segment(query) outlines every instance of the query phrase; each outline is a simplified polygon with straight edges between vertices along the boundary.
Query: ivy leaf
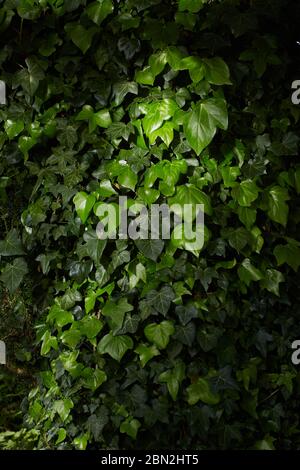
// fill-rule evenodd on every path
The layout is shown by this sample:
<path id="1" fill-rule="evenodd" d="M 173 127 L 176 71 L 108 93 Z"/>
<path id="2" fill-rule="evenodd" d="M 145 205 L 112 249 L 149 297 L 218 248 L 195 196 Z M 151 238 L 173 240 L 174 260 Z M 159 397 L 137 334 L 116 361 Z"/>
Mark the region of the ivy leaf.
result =
<path id="1" fill-rule="evenodd" d="M 144 344 L 139 344 L 139 346 L 135 349 L 134 353 L 135 351 L 139 356 L 140 361 L 141 363 L 142 368 L 143 367 L 154 357 L 159 355 L 160 353 L 156 346 L 154 345 L 148 346 Z"/>
<path id="2" fill-rule="evenodd" d="M 196 404 L 199 400 L 209 405 L 215 405 L 219 403 L 220 399 L 220 394 L 214 394 L 212 391 L 208 381 L 203 378 L 198 378 L 198 380 L 187 388 L 188 400 L 188 404 L 192 405 Z"/>
<path id="3" fill-rule="evenodd" d="M 274 250 L 274 254 L 276 258 L 277 262 L 277 265 L 280 266 L 285 263 L 286 263 L 296 272 L 297 272 L 300 265 L 300 250 L 299 246 L 295 243 L 289 243 L 285 245 L 277 245 Z"/>
<path id="4" fill-rule="evenodd" d="M 131 189 L 133 192 L 134 190 L 138 180 L 137 176 L 129 166 L 126 166 L 122 171 L 118 177 L 118 183 L 122 186 Z"/>
<path id="5" fill-rule="evenodd" d="M 199 156 L 203 149 L 207 147 L 212 140 L 216 132 L 217 126 L 226 129 L 228 124 L 226 105 L 224 100 L 212 98 L 196 104 L 192 110 L 186 114 L 184 122 L 184 131 L 188 142 L 195 152 Z"/>
<path id="6" fill-rule="evenodd" d="M 204 63 L 203 62 L 200 58 L 192 56 L 188 56 L 188 57 L 183 58 L 180 63 L 180 68 L 183 69 L 188 69 L 192 81 L 197 83 L 201 81 L 204 77 L 205 73 Z"/>
<path id="7" fill-rule="evenodd" d="M 203 59 L 204 64 L 206 69 L 205 76 L 209 83 L 217 85 L 231 84 L 230 78 L 230 74 L 229 69 L 226 63 L 220 57 L 216 57 L 211 59 Z"/>
<path id="8" fill-rule="evenodd" d="M 253 181 L 249 180 L 244 180 L 237 186 L 233 188 L 231 193 L 233 198 L 236 199 L 239 204 L 244 207 L 248 207 L 250 206 L 252 202 L 256 200 L 258 196 L 258 189 L 256 185 Z"/>
<path id="9" fill-rule="evenodd" d="M 149 142 L 152 146 L 153 145 L 158 137 L 165 143 L 168 148 L 174 138 L 173 125 L 171 122 L 166 122 L 163 126 L 149 134 Z"/>
<path id="10" fill-rule="evenodd" d="M 174 402 L 175 401 L 176 401 L 179 389 L 181 383 L 185 377 L 185 365 L 184 363 L 180 361 L 175 365 L 174 369 L 166 371 L 160 374 L 158 378 L 160 382 L 168 384 L 167 385 L 167 387 L 170 394 Z"/>
<path id="11" fill-rule="evenodd" d="M 105 198 L 117 193 L 113 187 L 112 186 L 111 182 L 108 180 L 102 180 L 99 185 L 99 189 L 97 191 L 98 195 L 101 197 Z"/>
<path id="12" fill-rule="evenodd" d="M 155 131 L 160 128 L 163 122 L 173 117 L 175 113 L 178 108 L 178 106 L 174 100 L 170 99 L 165 99 L 158 102 L 152 103 L 145 109 L 146 115 L 142 121 L 143 127 L 145 132 L 148 137 Z"/>
<path id="13" fill-rule="evenodd" d="M 67 436 L 67 432 L 64 428 L 60 428 L 57 435 L 57 439 L 55 443 L 57 445 L 64 441 Z"/>
<path id="14" fill-rule="evenodd" d="M 197 13 L 200 9 L 202 9 L 207 0 L 179 0 L 179 11 L 183 11 L 187 10 L 193 13 Z"/>
<path id="15" fill-rule="evenodd" d="M 285 201 L 290 199 L 287 189 L 283 188 L 279 186 L 275 186 L 269 190 L 268 195 L 268 216 L 273 220 L 278 223 L 279 223 L 285 227 L 287 223 L 288 218 L 289 208 Z"/>
<path id="16" fill-rule="evenodd" d="M 23 131 L 24 127 L 24 122 L 21 120 L 13 121 L 9 119 L 5 121 L 4 127 L 5 131 L 10 140 L 17 136 L 18 135 Z"/>
<path id="17" fill-rule="evenodd" d="M 145 335 L 148 340 L 156 345 L 160 349 L 165 349 L 169 343 L 170 337 L 175 331 L 175 329 L 172 322 L 167 320 L 158 324 L 152 323 L 146 326 L 144 330 Z"/>
<path id="18" fill-rule="evenodd" d="M 81 338 L 81 334 L 80 331 L 75 328 L 72 328 L 68 330 L 63 332 L 60 337 L 60 339 L 62 342 L 62 343 L 67 345 L 72 349 L 74 349 L 77 345 L 79 342 Z"/>
<path id="19" fill-rule="evenodd" d="M 97 31 L 97 27 L 92 27 L 86 30 L 82 25 L 75 23 L 67 23 L 64 28 L 67 34 L 71 39 L 74 44 L 85 54 L 90 47 L 91 46 L 93 37 Z"/>
<path id="20" fill-rule="evenodd" d="M 105 336 L 101 340 L 98 345 L 98 351 L 101 355 L 106 353 L 110 355 L 114 359 L 119 362 L 120 362 L 122 358 L 127 351 L 127 350 L 132 349 L 134 345 L 132 340 L 129 336 L 125 335 L 121 336 L 114 336 L 111 332 Z"/>
<path id="21" fill-rule="evenodd" d="M 89 340 L 95 338 L 102 329 L 103 327 L 103 323 L 95 317 L 87 316 L 80 320 L 79 324 L 78 322 L 78 327 L 83 335 L 85 335 Z"/>
<path id="22" fill-rule="evenodd" d="M 113 334 L 119 331 L 122 327 L 124 319 L 125 313 L 133 310 L 133 306 L 128 303 L 126 298 L 121 298 L 118 302 L 112 301 L 114 300 L 109 300 L 105 305 L 102 310 L 102 314 L 107 317 L 108 317 L 109 325 L 112 330 Z"/>
<path id="23" fill-rule="evenodd" d="M 222 236 L 229 241 L 229 245 L 237 251 L 240 252 L 250 241 L 250 235 L 248 231 L 243 227 L 240 227 L 236 229 L 232 228 L 224 229 L 222 232 Z"/>
<path id="24" fill-rule="evenodd" d="M 240 220 L 245 226 L 248 230 L 253 226 L 256 220 L 257 213 L 256 209 L 251 209 L 247 207 L 242 207 L 242 206 L 238 208 L 238 215 Z"/>
<path id="25" fill-rule="evenodd" d="M 155 77 L 161 73 L 165 67 L 165 66 L 167 62 L 167 55 L 166 51 L 160 51 L 156 53 L 151 55 L 149 59 L 149 65 L 153 75 Z"/>
<path id="26" fill-rule="evenodd" d="M 285 281 L 285 279 L 283 275 L 280 271 L 273 269 L 267 269 L 264 278 L 260 283 L 262 287 L 267 289 L 270 292 L 274 294 L 279 297 L 280 296 L 279 291 L 279 284 Z"/>
<path id="27" fill-rule="evenodd" d="M 155 75 L 154 75 L 151 67 L 150 66 L 146 66 L 143 70 L 137 71 L 135 75 L 135 81 L 140 84 L 145 85 L 153 85 L 155 79 Z"/>
<path id="28" fill-rule="evenodd" d="M 6 265 L 1 274 L 0 279 L 12 295 L 15 292 L 22 282 L 26 273 L 28 273 L 28 269 L 27 264 L 23 258 L 18 258 L 13 261 L 13 263 Z"/>
<path id="29" fill-rule="evenodd" d="M 130 81 L 123 81 L 117 83 L 113 85 L 113 92 L 114 102 L 115 106 L 119 106 L 124 100 L 127 94 L 130 93 L 136 95 L 138 94 L 138 86 L 136 82 Z"/>
<path id="30" fill-rule="evenodd" d="M 95 391 L 107 380 L 107 376 L 105 372 L 99 369 L 95 369 L 95 370 L 89 367 L 88 367 L 83 370 L 82 375 L 84 379 L 84 386 L 88 388 L 94 392 Z"/>
<path id="31" fill-rule="evenodd" d="M 250 282 L 253 281 L 258 281 L 263 279 L 264 277 L 261 271 L 253 266 L 250 260 L 251 259 L 245 258 L 238 270 L 238 274 L 240 279 L 248 286 L 249 286 Z"/>
<path id="32" fill-rule="evenodd" d="M 14 256 L 23 255 L 25 254 L 20 240 L 16 229 L 12 229 L 7 235 L 5 240 L 0 240 L 0 256 Z"/>
<path id="33" fill-rule="evenodd" d="M 52 412 L 53 414 L 57 413 L 60 417 L 63 422 L 67 419 L 69 415 L 71 410 L 74 406 L 74 405 L 71 399 L 67 398 L 66 398 L 62 400 L 57 400 L 53 402 L 52 408 Z"/>
<path id="34" fill-rule="evenodd" d="M 164 241 L 159 239 L 154 239 L 144 240 L 140 239 L 142 240 L 135 240 L 135 243 L 139 251 L 140 251 L 148 258 L 156 262 L 159 256 L 162 252 L 164 247 Z"/>
<path id="35" fill-rule="evenodd" d="M 44 71 L 41 66 L 39 61 L 34 57 L 30 57 L 24 61 L 28 67 L 23 69 L 16 75 L 17 80 L 20 84 L 26 93 L 27 93 L 31 96 L 33 96 L 37 90 L 39 86 L 40 81 L 44 79 L 45 76 Z"/>
<path id="36" fill-rule="evenodd" d="M 192 219 L 196 218 L 196 213 L 195 208 L 196 204 L 204 204 L 204 212 L 209 215 L 212 215 L 213 211 L 211 206 L 210 197 L 200 190 L 194 185 L 190 183 L 176 187 L 176 193 L 173 197 L 168 199 L 169 205 L 178 204 L 184 209 L 184 205 L 190 204 L 192 207 Z M 177 215 L 180 216 L 180 214 L 177 210 Z"/>
<path id="37" fill-rule="evenodd" d="M 89 195 L 84 192 L 79 192 L 74 196 L 73 201 L 75 205 L 76 212 L 77 212 L 83 224 L 84 223 L 85 223 L 91 211 L 92 210 L 96 200 L 95 196 L 93 194 Z"/>
<path id="38" fill-rule="evenodd" d="M 144 202 L 148 205 L 150 205 L 154 203 L 159 197 L 160 196 L 160 192 L 157 190 L 152 188 L 148 188 L 140 187 L 138 190 L 138 195 L 142 200 Z"/>
<path id="39" fill-rule="evenodd" d="M 58 345 L 57 338 L 56 336 L 51 336 L 51 333 L 48 331 L 46 331 L 42 337 L 41 339 L 42 343 L 41 348 L 41 354 L 42 356 L 46 356 L 52 348 L 56 350 L 58 349 Z"/>
<path id="40" fill-rule="evenodd" d="M 74 318 L 72 313 L 64 310 L 58 305 L 54 304 L 50 309 L 47 317 L 47 321 L 51 324 L 55 324 L 57 327 L 61 328 L 65 326 L 70 323 L 72 323 Z"/>
<path id="41" fill-rule="evenodd" d="M 120 427 L 120 431 L 121 433 L 125 433 L 134 439 L 136 439 L 138 431 L 139 427 L 140 429 L 141 423 L 136 419 L 131 418 L 133 417 L 129 417 L 124 421 L 123 421 Z"/>
<path id="42" fill-rule="evenodd" d="M 157 291 L 153 290 L 148 293 L 147 297 L 147 301 L 151 305 L 160 313 L 165 316 L 166 316 L 167 313 L 170 307 L 172 300 L 174 300 L 175 296 L 173 289 L 169 286 L 165 286 L 159 291 Z"/>
<path id="43" fill-rule="evenodd" d="M 86 11 L 87 14 L 90 19 L 99 26 L 105 19 L 108 15 L 112 13 L 114 9 L 113 2 L 110 0 L 98 0 L 94 2 L 93 2 L 87 6 Z"/>
<path id="44" fill-rule="evenodd" d="M 103 109 L 95 113 L 94 114 L 92 120 L 92 128 L 91 126 L 90 131 L 91 133 L 94 129 L 94 126 L 98 125 L 99 127 L 108 128 L 111 124 L 112 122 L 109 111 L 107 109 Z"/>

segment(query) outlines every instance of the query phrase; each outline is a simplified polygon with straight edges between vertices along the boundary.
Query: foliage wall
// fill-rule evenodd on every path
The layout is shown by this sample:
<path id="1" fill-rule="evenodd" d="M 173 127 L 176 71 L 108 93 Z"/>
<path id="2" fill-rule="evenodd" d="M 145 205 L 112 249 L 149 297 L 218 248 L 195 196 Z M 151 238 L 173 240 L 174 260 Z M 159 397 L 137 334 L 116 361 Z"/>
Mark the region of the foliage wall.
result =
<path id="1" fill-rule="evenodd" d="M 297 368 L 291 364 L 291 341 L 300 337 L 298 271 L 300 263 L 299 222 L 300 165 L 298 161 L 300 108 L 291 103 L 291 81 L 298 78 L 299 59 L 296 38 L 299 10 L 294 2 L 267 0 L 124 0 L 3 0 L 0 9 L 0 79 L 7 84 L 7 104 L 0 107 L 0 227 L 1 337 L 8 336 L 10 373 L 1 368 L 4 404 L 20 379 L 17 371 L 27 377 L 22 405 L 16 421 L 1 420 L 0 446 L 60 449 L 139 448 L 250 448 L 287 449 L 300 447 L 299 408 L 300 383 Z M 205 208 L 205 244 L 201 250 L 193 250 L 187 240 L 98 240 L 95 231 L 103 203 L 117 203 L 119 196 L 127 196 L 129 203 L 203 203 Z"/>

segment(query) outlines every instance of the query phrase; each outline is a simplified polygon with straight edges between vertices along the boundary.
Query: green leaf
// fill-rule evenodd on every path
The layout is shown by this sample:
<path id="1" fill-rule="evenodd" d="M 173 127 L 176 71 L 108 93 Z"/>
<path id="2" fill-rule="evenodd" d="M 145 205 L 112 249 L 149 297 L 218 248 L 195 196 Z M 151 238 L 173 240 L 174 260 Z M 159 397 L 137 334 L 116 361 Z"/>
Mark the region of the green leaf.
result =
<path id="1" fill-rule="evenodd" d="M 184 185 L 177 186 L 175 196 L 168 199 L 168 202 L 170 206 L 174 204 L 179 204 L 183 209 L 185 204 L 191 204 L 193 208 L 193 212 L 192 216 L 193 220 L 196 216 L 196 212 L 194 208 L 195 208 L 196 204 L 204 204 L 204 212 L 209 215 L 212 215 L 213 212 L 210 200 L 210 197 L 200 190 L 193 184 L 188 183 Z M 177 215 L 180 216 L 180 214 L 177 210 Z"/>
<path id="2" fill-rule="evenodd" d="M 275 438 L 269 435 L 266 435 L 263 440 L 256 441 L 255 444 L 254 449 L 262 451 L 260 450 L 267 451 L 276 450 L 276 448 L 274 444 Z"/>
<path id="3" fill-rule="evenodd" d="M 236 180 L 237 178 L 240 174 L 240 168 L 236 166 L 231 166 L 229 167 L 225 166 L 227 167 L 223 167 L 219 170 L 221 170 L 222 177 L 224 181 L 224 187 L 233 187 L 237 185 Z"/>
<path id="4" fill-rule="evenodd" d="M 154 239 L 144 240 L 140 239 L 142 240 L 135 240 L 135 243 L 138 249 L 143 255 L 152 260 L 156 262 L 159 256 L 162 252 L 164 247 L 164 241 L 159 239 Z"/>
<path id="5" fill-rule="evenodd" d="M 84 386 L 88 388 L 94 392 L 95 391 L 107 380 L 107 376 L 105 372 L 99 369 L 93 369 L 88 367 L 83 370 L 82 375 L 82 376 L 85 380 L 84 381 Z"/>
<path id="6" fill-rule="evenodd" d="M 75 438 L 73 442 L 76 449 L 81 450 L 86 450 L 86 448 L 88 444 L 89 437 L 88 433 L 85 433 Z"/>
<path id="7" fill-rule="evenodd" d="M 251 281 L 258 281 L 263 279 L 264 277 L 261 271 L 253 266 L 250 260 L 251 259 L 246 258 L 238 269 L 238 273 L 239 277 L 247 286 L 249 285 Z"/>
<path id="8" fill-rule="evenodd" d="M 28 273 L 28 269 L 27 264 L 23 258 L 18 258 L 13 261 L 13 263 L 6 265 L 1 274 L 0 279 L 4 284 L 11 294 L 15 292 L 22 282 L 24 278 L 24 276 Z"/>
<path id="9" fill-rule="evenodd" d="M 178 2 L 179 4 L 178 9 L 179 7 L 179 11 L 183 11 L 187 10 L 193 13 L 197 13 L 200 9 L 202 9 L 207 0 L 179 0 Z"/>
<path id="10" fill-rule="evenodd" d="M 165 316 L 170 308 L 171 302 L 175 299 L 175 295 L 173 289 L 169 286 L 165 286 L 159 291 L 157 291 L 153 290 L 148 293 L 147 298 L 147 302 L 148 302 L 160 313 Z"/>
<path id="11" fill-rule="evenodd" d="M 66 311 L 56 304 L 54 304 L 50 309 L 47 317 L 47 321 L 51 324 L 55 324 L 57 327 L 61 328 L 68 324 L 73 322 L 73 314 L 70 312 Z"/>
<path id="12" fill-rule="evenodd" d="M 243 227 L 240 227 L 235 229 L 233 228 L 224 229 L 222 232 L 222 236 L 229 241 L 229 245 L 237 251 L 240 252 L 251 240 L 249 232 Z"/>
<path id="13" fill-rule="evenodd" d="M 78 322 L 78 327 L 83 335 L 85 335 L 88 339 L 92 339 L 96 337 L 103 327 L 103 323 L 98 319 L 94 317 L 88 316 L 87 316 L 80 320 L 79 324 Z"/>
<path id="14" fill-rule="evenodd" d="M 187 389 L 188 399 L 188 404 L 192 405 L 196 404 L 199 400 L 209 405 L 215 405 L 219 403 L 220 399 L 219 394 L 213 393 L 207 380 L 203 378 L 198 378 L 196 382 L 190 385 Z"/>
<path id="15" fill-rule="evenodd" d="M 111 182 L 108 180 L 102 180 L 99 185 L 99 189 L 97 191 L 98 195 L 101 197 L 105 198 L 117 193 L 113 187 L 112 186 Z"/>
<path id="16" fill-rule="evenodd" d="M 111 124 L 112 122 L 109 111 L 107 109 L 103 109 L 99 111 L 95 113 L 94 113 L 92 121 L 95 124 L 93 125 L 98 125 L 99 127 L 108 128 Z M 92 124 L 92 128 L 90 131 L 91 133 L 94 128 Z"/>
<path id="17" fill-rule="evenodd" d="M 74 196 L 73 201 L 75 205 L 76 212 L 77 212 L 83 224 L 84 223 L 85 223 L 91 211 L 92 210 L 96 200 L 95 196 L 93 194 L 89 195 L 84 192 L 79 192 Z"/>
<path id="18" fill-rule="evenodd" d="M 233 188 L 231 193 L 233 198 L 236 199 L 239 204 L 244 207 L 248 207 L 250 206 L 252 202 L 256 200 L 258 196 L 258 189 L 256 185 L 253 181 L 249 180 L 245 180 L 238 185 Z"/>
<path id="19" fill-rule="evenodd" d="M 138 180 L 137 176 L 129 166 L 125 166 L 122 171 L 120 175 L 118 177 L 118 183 L 122 186 L 130 189 L 134 191 Z"/>
<path id="20" fill-rule="evenodd" d="M 93 36 L 97 31 L 97 27 L 92 27 L 86 30 L 82 25 L 75 23 L 67 23 L 64 28 L 67 34 L 71 39 L 74 44 L 85 54 L 90 47 L 92 43 Z"/>
<path id="21" fill-rule="evenodd" d="M 140 84 L 145 85 L 153 85 L 155 79 L 155 75 L 154 75 L 152 70 L 150 66 L 146 66 L 143 70 L 137 71 L 135 75 L 135 81 Z"/>
<path id="22" fill-rule="evenodd" d="M 141 423 L 136 419 L 131 418 L 133 417 L 129 417 L 124 421 L 123 421 L 120 427 L 120 432 L 122 433 L 126 433 L 126 434 L 134 439 L 136 439 L 138 431 L 139 427 L 140 429 Z"/>
<path id="23" fill-rule="evenodd" d="M 12 229 L 7 235 L 5 240 L 0 240 L 0 256 L 14 256 L 23 255 L 25 254 L 20 240 L 16 229 Z"/>
<path id="24" fill-rule="evenodd" d="M 149 137 L 149 142 L 152 146 L 153 145 L 158 137 L 165 143 L 168 148 L 174 138 L 173 125 L 171 122 L 166 122 L 163 126 L 156 130 L 150 133 L 148 137 Z"/>
<path id="25" fill-rule="evenodd" d="M 109 112 L 107 109 L 103 109 L 97 112 L 94 112 L 93 108 L 89 105 L 85 105 L 76 117 L 76 120 L 88 120 L 89 122 L 89 132 L 91 133 L 95 130 L 97 126 L 105 128 L 108 128 L 112 123 L 111 117 Z"/>
<path id="26" fill-rule="evenodd" d="M 190 56 L 183 58 L 180 63 L 180 69 L 185 70 L 183 69 L 188 69 L 192 81 L 197 83 L 201 81 L 204 78 L 205 70 L 204 64 L 202 60 L 198 57 L 193 56 Z"/>
<path id="27" fill-rule="evenodd" d="M 274 269 L 267 269 L 264 278 L 260 283 L 262 287 L 267 289 L 270 292 L 274 294 L 279 297 L 280 296 L 279 289 L 279 284 L 285 281 L 285 279 L 282 273 L 281 272 Z"/>
<path id="28" fill-rule="evenodd" d="M 23 68 L 17 75 L 18 82 L 20 83 L 25 92 L 32 96 L 34 95 L 37 90 L 39 86 L 40 81 L 44 79 L 45 76 L 43 68 L 41 66 L 41 62 L 34 57 L 29 57 L 25 61 L 27 68 Z"/>
<path id="29" fill-rule="evenodd" d="M 136 95 L 138 94 L 138 84 L 132 81 L 123 81 L 117 83 L 113 85 L 113 92 L 114 102 L 115 106 L 119 106 L 124 100 L 127 94 L 130 93 Z"/>
<path id="30" fill-rule="evenodd" d="M 23 131 L 24 127 L 24 122 L 20 120 L 14 121 L 7 119 L 4 125 L 5 131 L 10 140 L 11 139 L 12 139 L 18 135 Z"/>
<path id="31" fill-rule="evenodd" d="M 275 186 L 269 190 L 268 195 L 268 215 L 270 219 L 278 223 L 279 223 L 285 227 L 287 223 L 288 218 L 289 208 L 285 201 L 290 199 L 287 189 L 283 188 L 279 186 Z"/>
<path id="32" fill-rule="evenodd" d="M 177 12 L 175 15 L 175 22 L 184 26 L 184 28 L 188 30 L 193 31 L 195 25 L 197 20 L 197 16 L 195 14 L 191 13 L 181 12 Z"/>
<path id="33" fill-rule="evenodd" d="M 169 343 L 170 337 L 175 331 L 172 321 L 164 321 L 158 324 L 153 323 L 146 326 L 144 330 L 145 335 L 148 340 L 156 345 L 160 349 L 165 349 Z"/>
<path id="34" fill-rule="evenodd" d="M 129 312 L 133 310 L 133 306 L 128 303 L 126 298 L 122 298 L 117 302 L 112 300 L 108 300 L 102 310 L 102 314 L 108 318 L 109 325 L 112 330 L 114 334 L 119 331 L 122 327 L 124 319 L 125 313 Z"/>
<path id="35" fill-rule="evenodd" d="M 122 358 L 127 351 L 127 350 L 132 349 L 134 345 L 132 340 L 129 336 L 125 335 L 121 336 L 114 336 L 111 332 L 105 336 L 101 340 L 98 345 L 98 351 L 101 355 L 106 353 L 110 355 L 114 359 L 120 362 Z"/>
<path id="36" fill-rule="evenodd" d="M 168 390 L 174 402 L 176 400 L 181 382 L 184 380 L 185 376 L 185 364 L 181 361 L 176 364 L 174 368 L 170 370 L 164 372 L 159 375 L 159 381 L 163 383 L 166 383 L 167 385 Z"/>
<path id="37" fill-rule="evenodd" d="M 227 65 L 220 57 L 216 57 L 211 59 L 203 59 L 205 66 L 206 70 L 205 77 L 209 83 L 217 85 L 231 84 L 230 77 L 230 73 Z"/>
<path id="38" fill-rule="evenodd" d="M 285 263 L 286 263 L 296 272 L 297 272 L 300 265 L 300 248 L 297 244 L 297 242 L 295 243 L 291 243 L 284 245 L 277 245 L 274 250 L 274 254 L 276 258 L 277 262 L 277 265 L 280 266 Z"/>
<path id="39" fill-rule="evenodd" d="M 143 119 L 142 124 L 143 122 L 143 127 L 145 132 L 148 137 L 155 131 L 160 128 L 163 122 L 173 117 L 175 113 L 178 108 L 178 106 L 174 100 L 168 98 L 151 104 L 146 108 L 146 115 Z"/>
<path id="40" fill-rule="evenodd" d="M 160 355 L 160 353 L 158 349 L 157 349 L 155 345 L 148 346 L 144 344 L 139 344 L 139 346 L 135 349 L 134 353 L 135 351 L 139 356 L 139 357 L 141 364 L 142 368 L 143 367 L 154 357 Z"/>
<path id="41" fill-rule="evenodd" d="M 43 274 L 48 274 L 50 270 L 50 263 L 57 258 L 58 254 L 57 252 L 53 252 L 55 253 L 41 254 L 38 256 L 37 256 L 36 260 L 40 262 L 41 264 Z"/>
<path id="42" fill-rule="evenodd" d="M 75 328 L 72 328 L 68 330 L 63 332 L 60 336 L 60 340 L 61 340 L 63 344 L 65 344 L 71 348 L 72 349 L 74 349 L 77 345 L 79 342 L 81 338 L 81 334 L 80 331 Z"/>
<path id="43" fill-rule="evenodd" d="M 112 0 L 98 0 L 94 2 L 93 2 L 87 6 L 86 11 L 86 12 L 88 16 L 92 21 L 98 25 L 99 25 L 104 21 L 107 16 L 113 12 L 114 8 Z"/>
<path id="44" fill-rule="evenodd" d="M 55 402 L 52 404 L 52 414 L 53 414 L 57 413 L 60 417 L 63 422 L 67 419 L 69 415 L 71 410 L 74 406 L 74 405 L 71 399 L 67 398 L 66 398 L 62 400 L 53 401 Z"/>
<path id="45" fill-rule="evenodd" d="M 196 104 L 192 110 L 186 114 L 184 124 L 184 132 L 188 142 L 195 152 L 199 156 L 203 149 L 207 147 L 212 140 L 216 132 L 217 126 L 223 129 L 227 129 L 228 121 L 226 106 L 225 100 L 212 98 Z"/>
<path id="46" fill-rule="evenodd" d="M 32 20 L 37 18 L 37 17 L 40 13 L 40 9 L 38 5 L 35 4 L 38 3 L 33 1 L 35 0 L 23 0 L 21 1 L 16 3 L 17 8 L 17 12 L 20 17 L 27 20 Z"/>
<path id="47" fill-rule="evenodd" d="M 140 187 L 138 190 L 138 195 L 142 200 L 144 202 L 148 205 L 150 205 L 154 203 L 159 198 L 160 194 L 161 193 L 157 190 L 152 188 L 148 188 Z"/>
<path id="48" fill-rule="evenodd" d="M 42 337 L 41 340 L 42 340 L 41 353 L 42 356 L 46 356 L 52 348 L 56 350 L 58 349 L 57 337 L 55 336 L 51 336 L 51 333 L 48 331 L 46 331 Z"/>
<path id="49" fill-rule="evenodd" d="M 161 73 L 164 69 L 167 62 L 167 55 L 166 51 L 160 51 L 156 53 L 151 55 L 149 59 L 149 65 L 153 76 L 155 77 Z"/>
<path id="50" fill-rule="evenodd" d="M 60 428 L 57 435 L 57 439 L 55 443 L 57 445 L 64 441 L 67 436 L 67 432 L 64 428 Z"/>
<path id="51" fill-rule="evenodd" d="M 248 230 L 253 226 L 256 220 L 257 213 L 256 209 L 251 209 L 247 207 L 239 207 L 238 210 L 238 215 L 240 220 L 245 226 Z"/>
<path id="52" fill-rule="evenodd" d="M 18 145 L 23 154 L 27 157 L 28 156 L 28 152 L 35 144 L 36 146 L 37 141 L 35 138 L 27 136 L 21 136 L 18 141 Z"/>
<path id="53" fill-rule="evenodd" d="M 180 49 L 174 46 L 169 46 L 166 51 L 167 55 L 167 60 L 171 68 L 176 71 L 177 70 L 181 70 L 181 62 L 185 55 Z"/>

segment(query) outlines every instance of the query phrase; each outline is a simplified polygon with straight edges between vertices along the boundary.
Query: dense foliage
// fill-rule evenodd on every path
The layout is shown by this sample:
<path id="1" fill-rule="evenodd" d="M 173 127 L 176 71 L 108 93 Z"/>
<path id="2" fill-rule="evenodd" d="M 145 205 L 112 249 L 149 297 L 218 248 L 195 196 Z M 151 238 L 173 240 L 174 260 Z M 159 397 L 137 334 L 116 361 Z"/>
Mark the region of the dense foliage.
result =
<path id="1" fill-rule="evenodd" d="M 281 449 L 300 448 L 299 398 L 300 382 L 297 368 L 291 364 L 291 342 L 300 336 L 297 272 L 300 264 L 299 223 L 300 164 L 298 160 L 300 108 L 291 103 L 291 81 L 298 78 L 296 32 L 299 10 L 294 2 L 267 0 L 3 0 L 0 9 L 0 77 L 7 85 L 7 104 L 0 107 L 0 201 L 1 339 L 10 334 L 8 371 L 1 366 L 1 405 L 9 407 L 9 393 L 15 393 L 19 411 L 19 387 L 23 388 L 23 429 L 15 409 L 10 421 L 0 419 L 0 447 L 68 449 L 131 448 L 274 448 Z M 119 195 L 127 196 L 129 203 L 203 203 L 205 208 L 205 243 L 202 250 L 192 250 L 186 240 L 99 240 L 95 232 L 102 203 L 118 203 Z"/>

